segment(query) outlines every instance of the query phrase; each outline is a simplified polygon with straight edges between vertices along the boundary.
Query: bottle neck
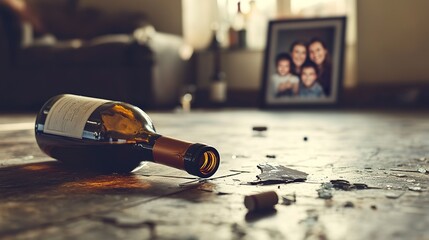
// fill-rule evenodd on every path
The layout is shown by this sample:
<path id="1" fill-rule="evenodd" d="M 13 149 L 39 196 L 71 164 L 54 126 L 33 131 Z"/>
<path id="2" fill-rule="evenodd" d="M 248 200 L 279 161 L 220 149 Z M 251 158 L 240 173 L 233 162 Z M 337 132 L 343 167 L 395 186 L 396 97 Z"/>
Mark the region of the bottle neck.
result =
<path id="1" fill-rule="evenodd" d="M 152 150 L 153 160 L 154 162 L 179 169 L 184 170 L 193 175 L 205 178 L 212 176 L 218 169 L 220 162 L 220 156 L 216 149 L 207 145 L 196 143 L 191 143 L 163 136 L 159 136 L 156 140 Z"/>
<path id="2" fill-rule="evenodd" d="M 155 142 L 153 149 L 153 158 L 154 162 L 180 169 L 185 170 L 184 157 L 188 148 L 193 144 L 183 141 L 177 140 L 172 138 L 161 136 Z"/>

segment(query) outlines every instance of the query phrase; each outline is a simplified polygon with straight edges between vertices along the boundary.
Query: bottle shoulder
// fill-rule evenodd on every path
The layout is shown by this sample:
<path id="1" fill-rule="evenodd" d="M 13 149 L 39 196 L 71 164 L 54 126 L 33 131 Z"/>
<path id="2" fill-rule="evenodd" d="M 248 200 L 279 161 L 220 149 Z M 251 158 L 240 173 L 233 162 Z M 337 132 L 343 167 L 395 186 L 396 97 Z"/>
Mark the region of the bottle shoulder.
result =
<path id="1" fill-rule="evenodd" d="M 90 117 L 88 120 L 99 124 L 100 138 L 105 140 L 112 139 L 120 139 L 142 141 L 149 141 L 149 139 L 157 134 L 154 126 L 148 115 L 140 109 L 132 105 L 121 102 L 108 102 L 99 107 Z"/>

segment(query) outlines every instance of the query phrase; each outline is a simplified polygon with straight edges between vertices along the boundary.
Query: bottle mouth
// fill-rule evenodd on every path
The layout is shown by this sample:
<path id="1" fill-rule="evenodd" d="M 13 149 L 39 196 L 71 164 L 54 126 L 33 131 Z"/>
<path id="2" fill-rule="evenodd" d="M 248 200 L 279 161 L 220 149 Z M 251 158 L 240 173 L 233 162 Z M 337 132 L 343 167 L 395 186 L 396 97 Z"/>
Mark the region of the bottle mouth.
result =
<path id="1" fill-rule="evenodd" d="M 186 171 L 191 174 L 199 177 L 206 178 L 210 177 L 216 172 L 219 167 L 220 163 L 220 156 L 218 152 L 215 148 L 205 145 L 196 143 L 198 144 L 192 144 L 188 149 L 184 159 L 184 166 Z"/>
<path id="2" fill-rule="evenodd" d="M 199 159 L 199 169 L 201 174 L 206 175 L 211 175 L 216 171 L 218 166 L 219 160 L 215 153 L 212 151 L 209 150 L 202 153 Z"/>

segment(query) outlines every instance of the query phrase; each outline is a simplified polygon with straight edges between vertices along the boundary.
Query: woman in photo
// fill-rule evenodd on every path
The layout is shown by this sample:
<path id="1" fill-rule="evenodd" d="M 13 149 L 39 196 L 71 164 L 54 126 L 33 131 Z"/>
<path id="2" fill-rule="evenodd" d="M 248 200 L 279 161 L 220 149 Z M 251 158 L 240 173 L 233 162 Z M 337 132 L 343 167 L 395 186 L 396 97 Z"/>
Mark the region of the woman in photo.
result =
<path id="1" fill-rule="evenodd" d="M 319 74 L 318 75 L 318 79 L 325 93 L 329 96 L 331 92 L 331 75 L 332 67 L 330 58 L 328 50 L 326 44 L 322 40 L 317 38 L 313 38 L 308 45 L 309 59 L 317 65 Z"/>
<path id="2" fill-rule="evenodd" d="M 301 73 L 301 68 L 303 64 L 307 61 L 307 46 L 305 42 L 301 41 L 298 40 L 298 41 L 293 42 L 290 48 L 290 53 L 294 64 L 294 68 L 292 70 L 293 73 L 299 76 Z"/>

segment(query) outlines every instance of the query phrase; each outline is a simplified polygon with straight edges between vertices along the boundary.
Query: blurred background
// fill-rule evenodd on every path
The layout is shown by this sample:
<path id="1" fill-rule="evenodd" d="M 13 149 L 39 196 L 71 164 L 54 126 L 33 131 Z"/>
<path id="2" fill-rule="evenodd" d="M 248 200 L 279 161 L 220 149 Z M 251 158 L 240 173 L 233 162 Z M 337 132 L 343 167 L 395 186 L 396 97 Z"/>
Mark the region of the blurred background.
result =
<path id="1" fill-rule="evenodd" d="M 211 107 L 220 102 L 227 107 L 258 107 L 261 88 L 264 52 L 266 45 L 268 20 L 295 18 L 312 18 L 334 16 L 347 16 L 347 26 L 343 83 L 344 87 L 339 106 L 352 108 L 361 107 L 425 108 L 429 106 L 429 60 L 429 30 L 426 25 L 429 20 L 429 1 L 423 0 L 304 0 L 174 0 L 122 0 L 0 0 L 0 111 L 36 111 L 50 97 L 63 92 L 125 101 L 149 109 L 169 109 L 192 103 L 193 107 Z M 224 92 L 214 100 L 209 94 L 212 81 L 222 81 Z"/>

